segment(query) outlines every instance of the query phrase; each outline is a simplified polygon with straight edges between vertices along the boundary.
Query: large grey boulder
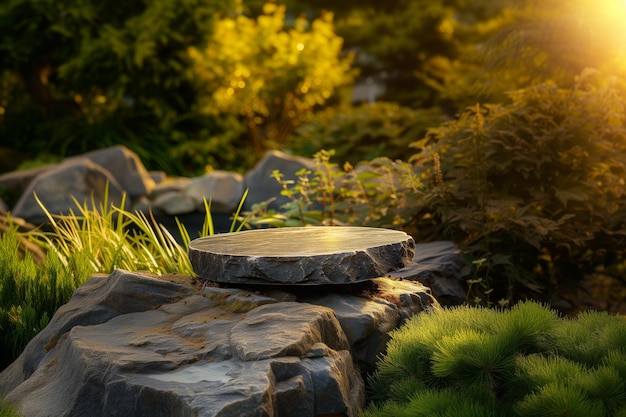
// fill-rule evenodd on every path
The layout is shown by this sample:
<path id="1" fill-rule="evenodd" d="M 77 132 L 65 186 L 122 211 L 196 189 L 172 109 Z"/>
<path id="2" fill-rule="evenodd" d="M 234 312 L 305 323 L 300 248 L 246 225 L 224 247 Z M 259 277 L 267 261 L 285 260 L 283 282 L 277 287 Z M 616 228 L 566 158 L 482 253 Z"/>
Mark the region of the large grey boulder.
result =
<path id="1" fill-rule="evenodd" d="M 47 327 L 30 342 L 20 357 L 0 374 L 0 396 L 17 405 L 21 413 L 30 417 L 57 416 L 132 416 L 136 417 L 175 416 L 301 416 L 338 415 L 355 416 L 364 403 L 363 381 L 353 362 L 348 341 L 333 311 L 326 307 L 303 303 L 285 302 L 241 290 L 191 286 L 192 278 L 173 274 L 161 277 L 117 271 L 107 277 L 94 277 L 76 291 L 70 302 L 59 309 Z"/>
<path id="2" fill-rule="evenodd" d="M 244 207 L 245 210 L 251 210 L 252 205 L 266 201 L 270 199 L 275 199 L 267 205 L 270 208 L 277 209 L 286 203 L 290 201 L 288 197 L 281 196 L 282 187 L 272 176 L 274 169 L 279 171 L 284 175 L 283 180 L 297 180 L 295 173 L 304 168 L 315 170 L 315 163 L 313 159 L 290 155 L 280 151 L 273 150 L 267 152 L 261 160 L 244 176 L 244 187 L 249 190 Z"/>
<path id="3" fill-rule="evenodd" d="M 85 153 L 79 156 L 66 158 L 66 161 L 71 161 L 75 159 L 86 158 L 97 164 L 109 172 L 117 181 L 129 197 L 133 198 L 149 194 L 155 188 L 155 182 L 151 175 L 146 169 L 138 155 L 122 145 L 118 145 Z"/>
<path id="4" fill-rule="evenodd" d="M 76 158 L 51 167 L 42 171 L 32 179 L 11 211 L 13 216 L 22 218 L 34 224 L 46 223 L 47 219 L 42 209 L 35 200 L 35 193 L 47 211 L 53 214 L 69 214 L 70 209 L 76 214 L 80 212 L 79 208 L 86 204 L 90 208 L 94 208 L 92 202 L 97 209 L 104 201 L 106 195 L 109 203 L 120 207 L 124 190 L 110 172 L 86 158 Z"/>
<path id="5" fill-rule="evenodd" d="M 55 165 L 46 165 L 37 167 L 8 172 L 0 175 L 0 186 L 4 191 L 6 193 L 17 196 L 21 195 L 33 179 L 53 167 Z"/>

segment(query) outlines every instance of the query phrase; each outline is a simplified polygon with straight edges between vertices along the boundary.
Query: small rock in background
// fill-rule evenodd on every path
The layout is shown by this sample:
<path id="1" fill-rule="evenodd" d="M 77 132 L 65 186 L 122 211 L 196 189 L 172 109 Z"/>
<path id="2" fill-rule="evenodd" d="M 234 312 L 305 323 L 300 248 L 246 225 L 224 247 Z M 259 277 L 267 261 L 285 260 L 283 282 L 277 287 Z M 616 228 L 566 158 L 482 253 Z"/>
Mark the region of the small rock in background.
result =
<path id="1" fill-rule="evenodd" d="M 195 212 L 196 210 L 196 205 L 194 201 L 177 191 L 167 191 L 157 195 L 153 202 L 153 205 L 168 215 L 173 216 Z"/>
<path id="2" fill-rule="evenodd" d="M 278 170 L 284 175 L 283 180 L 296 180 L 294 173 L 304 168 L 315 170 L 315 163 L 313 159 L 296 156 L 294 156 L 278 151 L 269 151 L 265 155 L 256 165 L 253 169 L 246 173 L 244 180 L 244 187 L 249 190 L 248 196 L 244 205 L 246 211 L 251 210 L 253 204 L 263 202 L 271 198 L 276 199 L 267 206 L 276 210 L 289 201 L 288 197 L 281 196 L 282 187 L 272 176 L 273 171 Z"/>
<path id="3" fill-rule="evenodd" d="M 204 211 L 204 199 L 211 202 L 211 211 L 217 213 L 225 213 L 230 214 L 235 212 L 244 194 L 244 180 L 242 175 L 237 173 L 219 170 L 215 170 L 210 173 L 203 176 L 194 178 L 190 180 L 183 190 L 183 195 L 195 202 L 196 211 Z"/>

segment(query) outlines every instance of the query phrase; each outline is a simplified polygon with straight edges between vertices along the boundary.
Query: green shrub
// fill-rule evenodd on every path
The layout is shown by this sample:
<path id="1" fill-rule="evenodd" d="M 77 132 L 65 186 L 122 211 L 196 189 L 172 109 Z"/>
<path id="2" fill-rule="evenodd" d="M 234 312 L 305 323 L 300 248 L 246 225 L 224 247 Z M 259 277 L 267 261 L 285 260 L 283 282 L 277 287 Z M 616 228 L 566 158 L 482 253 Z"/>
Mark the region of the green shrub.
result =
<path id="1" fill-rule="evenodd" d="M 343 40 L 334 33 L 333 13 L 323 11 L 319 18 L 309 21 L 304 14 L 292 19 L 288 18 L 286 6 L 270 1 L 263 5 L 261 14 L 255 18 L 248 17 L 240 10 L 215 21 L 213 37 L 205 47 L 188 49 L 193 63 L 194 74 L 200 94 L 198 105 L 199 112 L 211 117 L 220 118 L 222 114 L 238 114 L 248 131 L 246 147 L 260 157 L 269 149 L 286 145 L 295 126 L 311 114 L 316 107 L 324 105 L 334 94 L 336 89 L 351 82 L 351 54 L 342 55 Z"/>
<path id="2" fill-rule="evenodd" d="M 393 332 L 387 351 L 370 380 L 373 404 L 363 413 L 364 417 L 389 416 L 490 416 L 617 416 L 626 409 L 626 346 L 623 342 L 626 334 L 626 318 L 597 312 L 588 312 L 571 319 L 560 317 L 555 311 L 535 302 L 522 302 L 507 311 L 467 306 L 430 311 L 413 317 L 401 328 Z M 583 332 L 590 337 L 580 344 Z"/>
<path id="3" fill-rule="evenodd" d="M 360 162 L 373 160 L 378 157 L 387 157 L 392 160 L 405 159 L 411 143 L 425 135 L 427 128 L 437 126 L 446 119 L 439 109 L 414 110 L 391 103 L 378 102 L 352 107 L 328 108 L 315 113 L 311 118 L 296 128 L 289 145 L 293 152 L 310 158 L 321 149 L 333 149 L 337 160 L 355 165 Z"/>
<path id="4" fill-rule="evenodd" d="M 473 271 L 468 275 L 473 302 L 488 304 L 501 299 L 505 302 L 532 297 L 559 305 L 559 298 L 599 268 L 606 268 L 623 260 L 623 232 L 626 221 L 626 195 L 623 190 L 626 173 L 626 95 L 621 80 L 613 79 L 603 83 L 593 80 L 593 73 L 585 73 L 575 89 L 563 89 L 547 84 L 511 92 L 511 104 L 475 106 L 466 110 L 458 119 L 431 130 L 425 139 L 413 144 L 421 150 L 412 160 L 425 166 L 423 199 L 415 204 L 415 222 L 411 227 L 417 240 L 448 238 L 458 243 L 468 255 Z"/>

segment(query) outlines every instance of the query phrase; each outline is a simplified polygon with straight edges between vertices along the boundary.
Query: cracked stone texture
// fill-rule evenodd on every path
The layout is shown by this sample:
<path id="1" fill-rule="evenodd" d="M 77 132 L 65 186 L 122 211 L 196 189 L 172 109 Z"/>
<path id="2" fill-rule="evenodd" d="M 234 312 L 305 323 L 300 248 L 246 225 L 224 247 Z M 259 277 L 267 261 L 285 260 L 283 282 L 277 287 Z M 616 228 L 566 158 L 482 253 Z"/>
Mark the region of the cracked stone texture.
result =
<path id="1" fill-rule="evenodd" d="M 118 270 L 110 275 L 93 278 L 78 289 L 70 301 L 59 309 L 47 327 L 32 340 L 18 359 L 0 374 L 0 395 L 18 407 L 20 413 L 29 417 L 74 416 L 106 417 L 123 416 L 146 417 L 277 417 L 335 415 L 356 416 L 364 402 L 364 384 L 359 372 L 354 366 L 349 344 L 332 310 L 327 307 L 303 303 L 282 302 L 244 291 L 189 287 L 183 284 L 192 278 L 169 275 L 160 279 L 149 275 Z"/>
<path id="2" fill-rule="evenodd" d="M 194 240 L 189 246 L 189 256 L 195 272 L 201 277 L 219 282 L 251 284 L 308 284 L 312 285 L 353 283 L 383 276 L 389 272 L 402 268 L 409 264 L 414 255 L 415 241 L 404 232 L 387 229 L 364 227 L 325 227 L 321 226 L 250 230 L 241 232 L 219 234 Z"/>

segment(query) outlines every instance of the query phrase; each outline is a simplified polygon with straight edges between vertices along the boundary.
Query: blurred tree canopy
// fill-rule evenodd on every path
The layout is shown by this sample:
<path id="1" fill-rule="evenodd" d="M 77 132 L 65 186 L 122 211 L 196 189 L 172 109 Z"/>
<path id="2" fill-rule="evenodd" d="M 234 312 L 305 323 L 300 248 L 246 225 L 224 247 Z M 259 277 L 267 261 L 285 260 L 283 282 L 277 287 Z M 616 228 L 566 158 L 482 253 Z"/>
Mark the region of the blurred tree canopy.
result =
<path id="1" fill-rule="evenodd" d="M 477 102 L 496 102 L 507 101 L 506 91 L 551 81 L 563 86 L 573 86 L 577 75 L 589 66 L 613 74 L 625 69 L 626 38 L 624 4 L 622 0 L 576 0 L 565 2 L 558 0 L 539 1 L 535 0 L 437 0 L 349 1 L 338 4 L 329 0 L 286 0 L 290 10 L 296 13 L 327 9 L 334 11 L 337 34 L 344 38 L 345 49 L 356 51 L 355 67 L 359 69 L 362 78 L 371 77 L 387 86 L 386 93 L 379 99 L 417 108 L 440 106 L 452 115 Z M 246 1 L 252 10 L 258 10 L 257 1 Z"/>
<path id="2" fill-rule="evenodd" d="M 464 85 L 469 75 L 479 68 L 477 45 L 484 42 L 502 25 L 501 14 L 508 4 L 508 0 L 495 2 L 487 0 L 468 1 L 464 0 L 399 0 L 380 2 L 370 0 L 363 2 L 351 1 L 338 3 L 327 0 L 286 0 L 293 13 L 309 13 L 313 10 L 331 10 L 335 13 L 337 34 L 344 39 L 345 49 L 356 53 L 355 66 L 364 80 L 369 77 L 386 86 L 386 91 L 379 99 L 417 108 L 426 108 L 436 106 L 448 107 L 453 114 L 458 106 L 454 101 L 461 98 L 465 102 L 473 103 L 477 99 L 469 97 L 475 93 L 470 86 Z M 246 2 L 252 10 L 258 10 L 257 1 Z"/>
<path id="3" fill-rule="evenodd" d="M 1 97 L 0 145 L 35 152 L 63 148 L 68 152 L 80 152 L 131 137 L 140 141 L 151 133 L 155 126 L 165 126 L 187 112 L 196 99 L 187 47 L 206 45 L 211 36 L 216 13 L 232 9 L 234 1 L 228 0 L 131 0 L 119 1 L 69 0 L 8 0 L 0 3 L 0 73 L 4 90 Z"/>
<path id="4" fill-rule="evenodd" d="M 267 3 L 256 20 L 240 14 L 217 21 L 213 38 L 205 50 L 190 48 L 202 94 L 200 101 L 200 112 L 214 117 L 222 113 L 240 114 L 244 118 L 256 156 L 260 157 L 269 148 L 284 146 L 298 123 L 317 106 L 323 105 L 333 94 L 336 88 L 351 81 L 350 70 L 351 58 L 341 56 L 343 40 L 334 33 L 332 12 L 322 12 L 320 17 L 310 22 L 305 17 L 297 17 L 291 25 L 285 23 L 286 6 Z"/>

